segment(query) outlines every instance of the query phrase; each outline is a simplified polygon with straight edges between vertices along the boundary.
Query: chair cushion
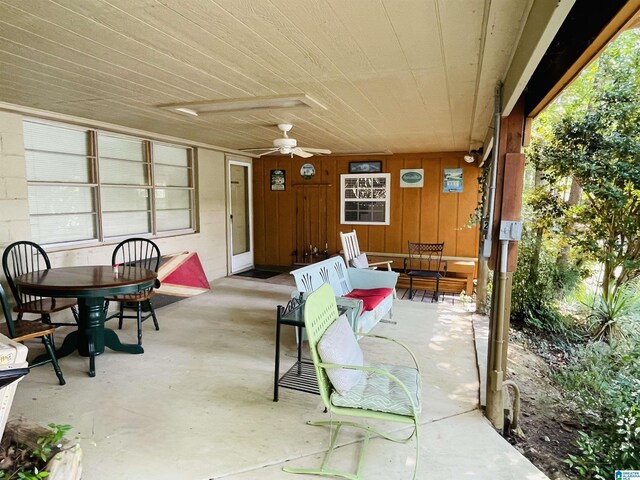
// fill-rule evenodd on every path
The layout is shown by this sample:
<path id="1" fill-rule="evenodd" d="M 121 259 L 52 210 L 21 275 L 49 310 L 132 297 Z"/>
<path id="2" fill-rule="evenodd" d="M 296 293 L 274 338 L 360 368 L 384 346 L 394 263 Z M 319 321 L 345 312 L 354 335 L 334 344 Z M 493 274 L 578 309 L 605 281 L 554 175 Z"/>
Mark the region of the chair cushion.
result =
<path id="1" fill-rule="evenodd" d="M 354 289 L 344 297 L 359 299 L 363 301 L 363 307 L 361 313 L 368 311 L 374 310 L 384 299 L 393 294 L 393 288 L 377 288 L 373 289 Z"/>
<path id="2" fill-rule="evenodd" d="M 352 267 L 355 268 L 369 268 L 369 265 L 366 253 L 362 253 L 350 260 L 350 262 Z"/>
<path id="3" fill-rule="evenodd" d="M 347 319 L 346 315 L 343 314 L 327 328 L 317 345 L 317 349 L 322 362 L 347 365 L 363 366 L 363 354 L 352 329 Z M 325 370 L 334 389 L 342 394 L 346 394 L 352 387 L 360 381 L 364 373 L 360 370 L 330 368 Z"/>
<path id="4" fill-rule="evenodd" d="M 401 386 L 389 378 L 372 372 L 364 372 L 361 380 L 346 393 L 334 392 L 331 397 L 331 401 L 334 406 L 372 410 L 401 415 L 413 415 L 411 404 Z M 387 371 L 396 377 L 407 389 L 416 407 L 416 414 L 421 412 L 421 379 L 417 369 L 404 366 L 373 363 L 369 366 Z"/>

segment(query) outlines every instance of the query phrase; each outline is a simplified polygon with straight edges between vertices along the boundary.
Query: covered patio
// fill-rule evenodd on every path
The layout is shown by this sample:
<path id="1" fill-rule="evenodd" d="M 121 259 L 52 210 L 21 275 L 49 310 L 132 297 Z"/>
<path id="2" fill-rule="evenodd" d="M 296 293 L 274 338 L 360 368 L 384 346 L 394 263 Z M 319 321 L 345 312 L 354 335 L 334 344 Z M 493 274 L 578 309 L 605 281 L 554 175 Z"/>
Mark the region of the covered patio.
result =
<path id="1" fill-rule="evenodd" d="M 518 222 L 528 120 L 539 112 L 640 8 L 640 1 L 513 0 L 309 1 L 274 0 L 236 1 L 9 0 L 0 2 L 0 253 L 17 240 L 32 240 L 44 246 L 54 267 L 109 265 L 114 246 L 125 237 L 152 238 L 164 256 L 197 253 L 211 291 L 159 309 L 160 331 L 144 330 L 144 356 L 110 352 L 98 356 L 96 378 L 87 378 L 87 359 L 74 354 L 60 360 L 68 384 L 59 387 L 49 366 L 35 369 L 19 384 L 10 414 L 38 424 L 69 423 L 83 448 L 83 480 L 132 479 L 284 478 L 281 466 L 317 464 L 330 439 L 327 432 L 304 424 L 323 415 L 319 396 L 282 389 L 279 403 L 272 402 L 276 306 L 289 300 L 293 284 L 287 274 L 267 283 L 232 276 L 256 265 L 284 270 L 340 252 L 339 232 L 356 229 L 362 250 L 401 259 L 410 241 L 443 243 L 448 260 L 471 265 L 477 275 L 497 267 L 500 220 Z M 491 363 L 507 353 L 509 281 L 517 261 L 517 240 L 499 256 L 505 260 L 503 295 L 506 329 L 491 328 L 492 341 L 506 346 L 489 354 L 490 388 L 479 383 L 488 366 L 478 364 L 471 313 L 462 304 L 395 301 L 395 324 L 380 323 L 374 332 L 408 341 L 425 369 L 419 478 L 465 475 L 493 479 L 546 478 L 498 434 L 503 422 L 502 372 Z M 346 176 L 374 180 L 362 167 L 385 179 L 384 218 L 370 223 L 366 204 L 363 219 L 345 216 Z M 408 478 L 414 462 L 412 445 L 397 446 L 375 439 L 365 478 Z M 479 179 L 491 164 L 495 211 L 469 226 L 481 196 Z M 317 152 L 314 156 L 270 148 L 292 123 L 291 138 Z M 335 459 L 346 466 L 354 460 L 359 441 L 354 435 Z M 283 362 L 293 361 L 295 341 L 291 330 L 284 341 Z M 406 187 L 400 180 L 407 172 L 424 176 L 424 184 Z M 489 391 L 491 426 L 480 406 L 480 390 Z M 135 344 L 135 325 L 127 323 L 121 340 Z M 472 284 L 464 270 L 454 288 Z M 390 361 L 386 349 L 373 354 Z"/>
<path id="2" fill-rule="evenodd" d="M 288 475 L 280 470 L 285 463 L 295 466 L 316 466 L 328 444 L 329 430 L 305 425 L 306 421 L 326 416 L 319 396 L 281 388 L 278 402 L 273 402 L 275 306 L 288 302 L 294 282 L 286 273 L 268 281 L 251 280 L 235 276 L 214 281 L 210 292 L 160 308 L 161 330 L 157 332 L 145 323 L 145 355 L 134 356 L 108 351 L 98 359 L 96 379 L 86 378 L 86 359 L 74 354 L 60 361 L 68 383 L 60 389 L 49 366 L 34 369 L 18 386 L 11 415 L 44 425 L 50 422 L 73 425 L 68 437 L 77 439 L 83 451 L 83 480 L 120 479 L 281 479 Z M 547 478 L 502 438 L 484 417 L 479 406 L 480 387 L 471 313 L 459 304 L 435 304 L 397 300 L 394 317 L 398 324 L 380 323 L 375 332 L 407 342 L 417 355 L 423 370 L 423 406 L 418 478 L 455 477 L 539 479 Z M 413 440 L 401 446 L 378 438 L 371 441 L 364 476 L 371 479 L 410 478 L 416 455 Z M 335 461 L 343 468 L 355 468 L 361 434 L 345 430 Z M 281 356 L 284 369 L 294 362 L 295 345 L 294 329 L 285 327 Z M 394 350 L 373 348 L 370 339 L 361 341 L 368 360 L 396 361 Z M 120 334 L 124 341 L 135 341 L 135 324 L 128 323 Z"/>

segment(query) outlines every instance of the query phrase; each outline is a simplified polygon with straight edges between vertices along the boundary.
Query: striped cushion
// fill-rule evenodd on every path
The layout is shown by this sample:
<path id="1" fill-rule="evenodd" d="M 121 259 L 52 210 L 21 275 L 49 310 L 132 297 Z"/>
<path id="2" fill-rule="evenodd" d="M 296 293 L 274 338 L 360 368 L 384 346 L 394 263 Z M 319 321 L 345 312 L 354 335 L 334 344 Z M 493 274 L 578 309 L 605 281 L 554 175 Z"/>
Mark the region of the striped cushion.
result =
<path id="1" fill-rule="evenodd" d="M 334 391 L 331 397 L 332 404 L 339 407 L 358 408 L 402 415 L 413 415 L 411 405 L 405 393 L 397 383 L 386 377 L 368 372 L 364 372 L 363 378 L 344 395 Z M 414 368 L 403 366 L 373 363 L 369 366 L 387 371 L 399 379 L 406 387 L 416 407 L 416 414 L 421 412 L 421 379 L 418 371 Z"/>

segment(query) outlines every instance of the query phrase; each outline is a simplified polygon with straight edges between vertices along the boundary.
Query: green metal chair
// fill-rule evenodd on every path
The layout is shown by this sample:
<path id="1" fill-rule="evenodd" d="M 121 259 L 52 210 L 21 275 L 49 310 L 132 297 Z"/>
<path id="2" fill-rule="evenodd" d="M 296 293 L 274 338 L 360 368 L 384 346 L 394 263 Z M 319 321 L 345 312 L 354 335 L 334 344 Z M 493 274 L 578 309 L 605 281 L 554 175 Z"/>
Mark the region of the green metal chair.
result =
<path id="1" fill-rule="evenodd" d="M 364 334 L 358 335 L 390 341 L 403 347 L 409 354 L 414 362 L 412 367 L 382 364 L 367 364 L 360 366 L 326 363 L 321 360 L 317 345 L 326 331 L 338 318 L 338 312 L 333 291 L 329 284 L 325 284 L 309 295 L 305 303 L 304 317 L 310 352 L 315 367 L 321 398 L 329 414 L 343 415 L 413 425 L 412 431 L 405 437 L 395 437 L 366 424 L 349 421 L 328 420 L 307 423 L 313 426 L 325 426 L 336 427 L 332 435 L 329 448 L 319 469 L 313 469 L 284 467 L 283 470 L 290 473 L 336 476 L 356 480 L 361 479 L 361 471 L 364 464 L 369 438 L 374 434 L 394 442 L 405 443 L 415 436 L 416 460 L 412 479 L 416 478 L 419 454 L 419 430 L 418 419 L 421 409 L 421 378 L 417 360 L 407 346 L 393 339 L 376 335 Z M 344 426 L 357 428 L 364 430 L 365 434 L 356 473 L 344 472 L 331 469 L 329 464 L 340 430 Z M 327 374 L 328 369 L 346 369 L 363 371 L 362 379 L 346 393 L 340 394 L 333 386 Z"/>

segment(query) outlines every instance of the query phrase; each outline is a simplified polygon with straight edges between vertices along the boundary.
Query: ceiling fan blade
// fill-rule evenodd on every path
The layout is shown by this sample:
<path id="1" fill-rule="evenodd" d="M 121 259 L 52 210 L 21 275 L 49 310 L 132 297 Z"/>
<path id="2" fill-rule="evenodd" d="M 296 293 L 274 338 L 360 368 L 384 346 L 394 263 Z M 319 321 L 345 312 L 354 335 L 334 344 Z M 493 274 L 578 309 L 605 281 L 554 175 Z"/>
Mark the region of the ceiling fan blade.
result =
<path id="1" fill-rule="evenodd" d="M 332 152 L 330 150 L 326 149 L 315 148 L 299 147 L 308 152 L 324 154 L 331 154 Z"/>
<path id="2" fill-rule="evenodd" d="M 292 149 L 291 153 L 304 158 L 308 158 L 314 155 L 313 154 L 313 153 L 308 152 L 303 149 L 299 147 L 295 147 L 297 148 Z"/>
<path id="3" fill-rule="evenodd" d="M 256 155 L 259 157 L 273 153 L 279 151 L 279 149 L 275 149 L 271 148 L 273 149 L 269 149 L 266 151 L 262 152 Z"/>
<path id="4" fill-rule="evenodd" d="M 239 149 L 242 151 L 271 151 L 278 150 L 273 148 L 275 147 L 268 147 L 266 148 L 251 148 Z"/>

